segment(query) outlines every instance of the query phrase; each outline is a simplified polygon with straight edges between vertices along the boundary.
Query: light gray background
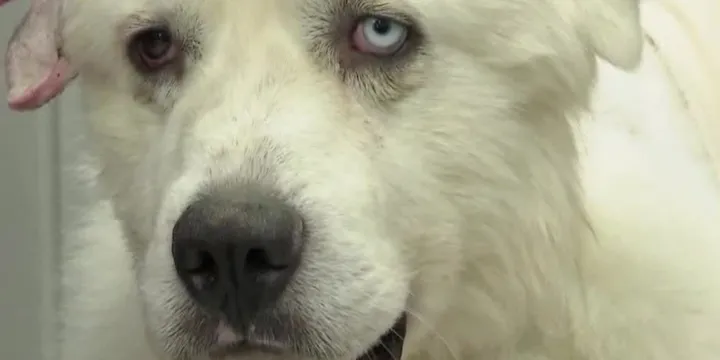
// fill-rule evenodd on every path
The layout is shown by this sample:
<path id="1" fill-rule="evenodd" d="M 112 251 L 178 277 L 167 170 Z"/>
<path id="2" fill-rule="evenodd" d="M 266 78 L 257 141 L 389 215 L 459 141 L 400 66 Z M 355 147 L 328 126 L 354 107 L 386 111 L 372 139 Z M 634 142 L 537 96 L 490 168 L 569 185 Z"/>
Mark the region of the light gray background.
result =
<path id="1" fill-rule="evenodd" d="M 34 112 L 20 113 L 10 111 L 5 104 L 6 92 L 4 75 L 0 70 L 0 360 L 55 360 L 57 285 L 59 277 L 59 252 L 63 239 L 62 232 L 63 224 L 72 221 L 72 215 L 80 202 L 82 191 L 73 180 L 70 164 L 76 161 L 79 143 L 77 136 L 82 134 L 77 91 L 73 87 L 48 106 Z M 0 54 L 3 54 L 14 27 L 20 20 L 29 5 L 29 0 L 15 0 L 0 8 Z"/>

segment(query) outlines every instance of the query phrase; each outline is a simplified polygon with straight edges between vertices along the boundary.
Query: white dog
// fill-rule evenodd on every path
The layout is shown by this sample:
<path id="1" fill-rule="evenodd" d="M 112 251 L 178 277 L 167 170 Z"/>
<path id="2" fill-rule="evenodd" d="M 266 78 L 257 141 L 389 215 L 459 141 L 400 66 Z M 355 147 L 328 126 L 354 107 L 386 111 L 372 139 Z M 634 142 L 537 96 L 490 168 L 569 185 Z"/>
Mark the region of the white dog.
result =
<path id="1" fill-rule="evenodd" d="M 38 0 L 12 39 L 7 63 L 12 108 L 35 109 L 59 93 L 76 75 L 84 95 L 99 201 L 67 252 L 61 360 L 359 360 L 701 360 L 720 359 L 720 95 L 719 4 L 711 0 L 454 0 Z"/>

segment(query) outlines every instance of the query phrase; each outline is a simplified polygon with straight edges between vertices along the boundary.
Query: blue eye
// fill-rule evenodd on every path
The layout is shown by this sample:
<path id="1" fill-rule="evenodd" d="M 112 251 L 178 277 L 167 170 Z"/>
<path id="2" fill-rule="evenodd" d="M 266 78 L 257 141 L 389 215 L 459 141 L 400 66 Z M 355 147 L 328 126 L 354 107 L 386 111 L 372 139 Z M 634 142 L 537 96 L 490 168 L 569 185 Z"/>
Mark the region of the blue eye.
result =
<path id="1" fill-rule="evenodd" d="M 378 55 L 392 55 L 401 49 L 407 40 L 409 31 L 407 26 L 397 21 L 383 17 L 370 16 L 359 21 L 353 33 L 352 39 L 354 48 L 360 52 Z"/>

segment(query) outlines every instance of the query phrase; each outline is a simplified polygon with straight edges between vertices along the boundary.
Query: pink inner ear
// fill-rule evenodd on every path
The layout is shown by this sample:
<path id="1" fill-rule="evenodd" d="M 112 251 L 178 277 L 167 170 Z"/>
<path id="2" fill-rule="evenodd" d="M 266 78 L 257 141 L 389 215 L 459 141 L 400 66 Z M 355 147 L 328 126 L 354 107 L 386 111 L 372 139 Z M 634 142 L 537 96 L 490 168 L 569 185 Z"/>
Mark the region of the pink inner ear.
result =
<path id="1" fill-rule="evenodd" d="M 59 20 L 60 0 L 32 0 L 32 6 L 13 35 L 6 54 L 6 79 L 9 87 L 8 104 L 14 110 L 28 110 L 40 107 L 61 93 L 67 84 L 77 75 L 66 59 L 58 54 Z M 1 5 L 12 0 L 0 0 Z"/>
<path id="2" fill-rule="evenodd" d="M 74 75 L 68 62 L 63 58 L 59 58 L 55 65 L 44 79 L 38 82 L 33 84 L 28 88 L 18 94 L 11 93 L 8 98 L 8 103 L 9 107 L 15 110 L 28 110 L 38 108 L 45 104 L 61 93 Z"/>

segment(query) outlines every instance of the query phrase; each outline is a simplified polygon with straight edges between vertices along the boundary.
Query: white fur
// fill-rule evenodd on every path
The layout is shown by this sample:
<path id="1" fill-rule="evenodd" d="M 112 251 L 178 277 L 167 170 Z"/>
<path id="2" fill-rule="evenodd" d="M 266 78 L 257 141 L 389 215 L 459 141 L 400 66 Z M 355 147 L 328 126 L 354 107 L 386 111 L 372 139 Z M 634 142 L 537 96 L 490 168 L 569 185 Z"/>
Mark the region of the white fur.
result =
<path id="1" fill-rule="evenodd" d="M 317 330 L 327 332 L 335 344 L 328 352 L 347 360 L 371 344 L 404 308 L 411 314 L 404 360 L 659 360 L 720 359 L 720 185 L 703 127 L 720 119 L 695 119 L 680 94 L 711 93 L 715 73 L 680 85 L 681 66 L 668 71 L 667 61 L 694 60 L 704 52 L 672 54 L 663 39 L 686 39 L 687 27 L 654 27 L 650 34 L 660 48 L 643 41 L 636 0 L 392 0 L 387 2 L 416 16 L 427 33 L 427 53 L 406 69 L 402 81 L 413 86 L 402 96 L 388 96 L 389 110 L 313 61 L 297 37 L 301 8 L 309 2 L 214 0 L 182 3 L 185 25 L 193 25 L 194 14 L 206 24 L 202 35 L 210 42 L 195 72 L 181 83 L 160 89 L 152 105 L 131 96 L 138 77 L 123 60 L 120 25 L 130 13 L 178 8 L 178 0 L 68 0 L 64 13 L 67 55 L 80 69 L 96 171 L 91 182 L 100 199 L 70 245 L 65 270 L 65 303 L 62 360 L 159 360 L 182 349 L 184 337 L 171 334 L 189 302 L 174 276 L 169 251 L 169 232 L 176 217 L 202 185 L 226 181 L 258 181 L 295 195 L 294 200 L 317 223 L 320 233 L 310 241 L 305 267 L 293 287 L 304 290 L 291 301 Z M 653 2 L 647 16 L 673 16 L 690 1 Z M 332 0 L 312 0 L 319 11 Z"/>

